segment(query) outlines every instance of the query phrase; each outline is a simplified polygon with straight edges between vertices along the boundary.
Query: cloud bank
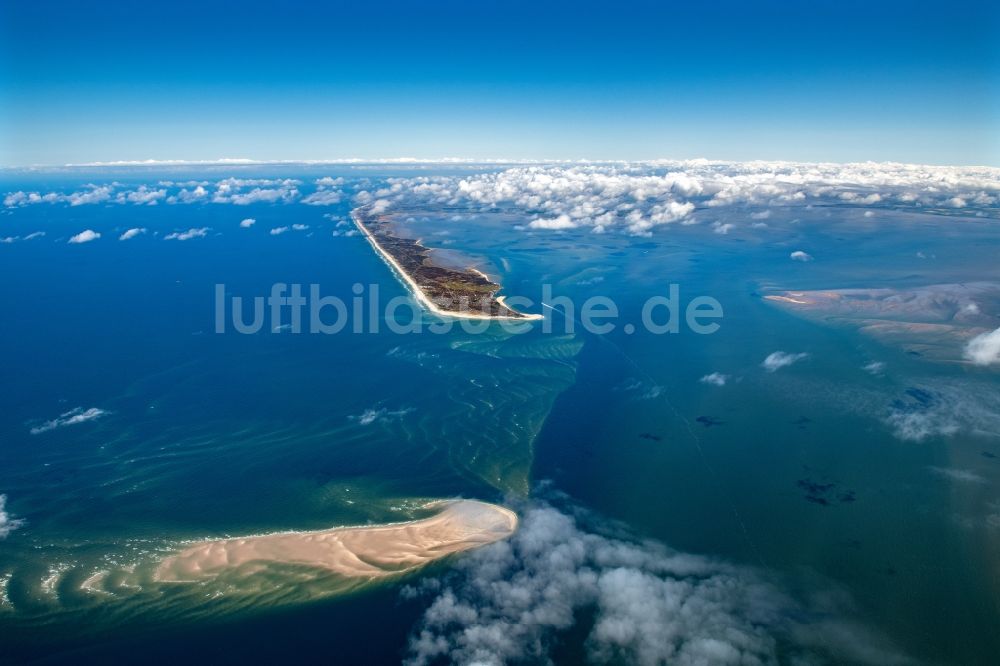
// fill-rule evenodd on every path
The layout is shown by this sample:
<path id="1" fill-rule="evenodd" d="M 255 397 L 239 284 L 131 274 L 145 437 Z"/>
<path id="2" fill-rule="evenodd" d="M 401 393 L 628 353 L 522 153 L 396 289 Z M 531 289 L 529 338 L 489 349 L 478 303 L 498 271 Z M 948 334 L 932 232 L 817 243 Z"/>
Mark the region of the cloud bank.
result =
<path id="1" fill-rule="evenodd" d="M 649 235 L 654 228 L 669 224 L 697 222 L 697 212 L 720 208 L 744 208 L 751 227 L 763 226 L 771 208 L 831 204 L 864 208 L 874 206 L 927 210 L 966 209 L 996 216 L 1000 193 L 1000 169 L 985 167 L 937 167 L 889 163 L 815 164 L 780 162 L 754 162 L 732 163 L 693 160 L 618 164 L 522 166 L 463 176 L 427 176 L 389 179 L 387 187 L 357 194 L 357 203 L 399 207 L 422 205 L 455 206 L 485 211 L 514 209 L 529 216 L 527 230 L 562 231 L 581 228 L 601 232 L 617 229 L 636 235 Z M 724 235 L 739 227 L 731 223 L 719 223 L 713 230 Z"/>
<path id="2" fill-rule="evenodd" d="M 890 163 L 818 164 L 783 162 L 716 162 L 704 160 L 664 161 L 628 163 L 555 163 L 511 166 L 495 165 L 493 170 L 470 169 L 463 175 L 388 178 L 383 185 L 355 192 L 354 202 L 379 208 L 434 205 L 460 207 L 480 211 L 513 211 L 528 218 L 524 228 L 541 233 L 582 229 L 599 233 L 614 230 L 645 237 L 664 225 L 694 223 L 714 209 L 743 212 L 748 223 L 718 222 L 712 229 L 723 236 L 741 228 L 764 228 L 774 208 L 832 204 L 860 208 L 871 214 L 871 207 L 917 210 L 941 214 L 959 213 L 1000 217 L 1000 169 L 988 167 L 946 167 Z M 160 181 L 154 185 L 90 184 L 75 192 L 18 191 L 7 193 L 2 203 L 9 208 L 48 203 L 74 206 L 89 204 L 294 204 L 329 206 L 348 200 L 345 179 L 326 176 L 309 183 L 287 178 L 228 178 L 216 181 Z"/>
<path id="3" fill-rule="evenodd" d="M 842 609 L 826 606 L 811 609 L 797 602 L 757 571 L 667 549 L 661 545 L 587 531 L 574 518 L 544 503 L 523 509 L 521 526 L 512 538 L 477 551 L 457 562 L 454 573 L 423 583 L 422 590 L 435 595 L 409 642 L 408 665 L 417 666 L 445 662 L 488 666 L 509 663 L 551 663 L 552 649 L 559 636 L 575 626 L 582 616 L 593 618 L 583 641 L 587 658 L 596 663 L 699 665 L 779 663 L 779 655 L 793 663 L 811 663 L 835 660 L 874 664 L 900 664 L 908 661 L 880 637 L 843 617 Z M 405 596 L 420 595 L 420 590 L 406 589 Z"/>

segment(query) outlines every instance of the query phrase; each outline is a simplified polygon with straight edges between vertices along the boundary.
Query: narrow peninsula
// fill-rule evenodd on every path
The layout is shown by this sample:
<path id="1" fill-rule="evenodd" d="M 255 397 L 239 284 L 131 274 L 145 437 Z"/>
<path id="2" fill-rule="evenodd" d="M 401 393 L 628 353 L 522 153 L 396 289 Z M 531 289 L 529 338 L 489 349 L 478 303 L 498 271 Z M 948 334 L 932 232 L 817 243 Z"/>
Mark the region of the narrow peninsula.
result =
<path id="1" fill-rule="evenodd" d="M 496 296 L 502 286 L 493 282 L 483 273 L 472 268 L 461 270 L 441 266 L 434 263 L 430 250 L 418 240 L 401 237 L 394 232 L 391 215 L 374 212 L 369 206 L 352 211 L 351 216 L 354 222 L 380 256 L 394 269 L 424 307 L 437 315 L 477 319 L 506 319 L 529 320 L 543 319 L 542 315 L 518 312 L 505 304 L 503 296 Z"/>

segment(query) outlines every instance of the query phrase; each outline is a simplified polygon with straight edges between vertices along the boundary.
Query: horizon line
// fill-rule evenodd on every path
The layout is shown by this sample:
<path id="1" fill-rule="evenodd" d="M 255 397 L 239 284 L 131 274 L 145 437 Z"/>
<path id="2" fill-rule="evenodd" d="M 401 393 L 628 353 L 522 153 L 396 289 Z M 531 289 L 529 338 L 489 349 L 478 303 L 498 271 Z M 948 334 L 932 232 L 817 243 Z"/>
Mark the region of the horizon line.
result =
<path id="1" fill-rule="evenodd" d="M 0 170 L 67 169 L 129 167 L 214 166 L 275 166 L 370 165 L 567 165 L 610 164 L 747 164 L 824 165 L 881 164 L 919 167 L 1000 169 L 1000 165 L 982 164 L 938 164 L 892 160 L 867 160 L 845 161 L 826 160 L 736 159 L 680 158 L 621 159 L 559 158 L 544 159 L 536 158 L 474 158 L 458 157 L 424 158 L 408 157 L 374 158 L 345 158 L 313 159 L 280 159 L 224 158 L 195 160 L 181 159 L 158 159 L 102 161 L 56 164 L 8 165 L 0 166 Z"/>

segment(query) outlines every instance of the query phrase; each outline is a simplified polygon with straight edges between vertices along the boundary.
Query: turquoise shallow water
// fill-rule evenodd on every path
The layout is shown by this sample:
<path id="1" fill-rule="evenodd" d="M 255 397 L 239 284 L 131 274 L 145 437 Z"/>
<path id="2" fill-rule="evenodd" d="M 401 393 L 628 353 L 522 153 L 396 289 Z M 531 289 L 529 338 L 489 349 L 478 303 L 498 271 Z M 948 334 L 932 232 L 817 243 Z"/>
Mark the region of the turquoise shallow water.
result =
<path id="1" fill-rule="evenodd" d="M 214 285 L 223 282 L 229 295 L 266 295 L 274 282 L 313 284 L 350 302 L 353 284 L 378 284 L 385 299 L 406 293 L 360 237 L 342 236 L 324 213 L 347 214 L 347 202 L 328 209 L 294 205 L 151 207 L 36 206 L 17 210 L 2 222 L 14 234 L 46 229 L 45 239 L 1 247 L 3 329 L 0 489 L 10 515 L 26 521 L 0 542 L 2 657 L 59 661 L 129 655 L 165 662 L 199 653 L 224 661 L 273 655 L 294 647 L 301 661 L 322 661 L 335 643 L 348 661 L 397 662 L 424 603 L 399 594 L 400 587 L 449 569 L 447 561 L 405 581 L 362 587 L 296 569 L 198 587 L 166 587 L 151 580 L 151 567 L 185 540 L 416 518 L 425 499 L 463 496 L 516 505 L 541 489 L 675 548 L 771 572 L 795 595 L 835 594 L 850 599 L 851 614 L 921 662 L 986 663 L 999 649 L 997 490 L 1000 443 L 992 418 L 998 375 L 930 361 L 847 328 L 794 316 L 761 300 L 770 290 L 905 287 L 975 280 L 998 281 L 995 226 L 987 221 L 898 212 L 879 228 L 852 209 L 797 211 L 798 222 L 772 217 L 773 235 L 715 235 L 707 224 L 669 229 L 648 238 L 582 233 L 530 234 L 511 226 L 511 212 L 453 220 L 454 211 L 431 211 L 410 224 L 427 243 L 466 255 L 503 282 L 507 293 L 539 300 L 541 283 L 577 301 L 598 293 L 615 299 L 624 321 L 636 322 L 643 301 L 677 283 L 684 303 L 698 294 L 716 297 L 726 312 L 715 335 L 565 332 L 565 317 L 551 314 L 555 331 L 511 335 L 494 326 L 484 333 L 304 335 L 266 329 L 257 335 L 214 334 Z M 941 402 L 986 413 L 974 426 L 917 442 L 900 439 L 887 419 L 896 404 L 913 402 L 913 388 L 942 394 Z M 135 225 L 164 232 L 208 226 L 210 234 L 181 244 L 147 235 L 119 244 L 116 234 Z M 98 419 L 32 434 L 32 430 L 76 408 L 106 411 Z M 759 364 L 774 350 L 807 353 L 809 358 L 772 374 Z M 801 265 L 787 260 L 790 247 L 824 247 L 823 260 Z M 103 232 L 102 241 L 76 247 L 62 240 L 86 227 Z M 271 236 L 269 228 L 299 223 L 311 229 Z M 699 380 L 714 371 L 730 377 L 722 388 Z M 886 365 L 877 377 L 861 370 L 874 360 Z M 259 220 L 251 230 L 237 227 L 249 215 Z M 915 256 L 931 246 L 934 262 Z M 940 470 L 967 471 L 964 481 Z"/>

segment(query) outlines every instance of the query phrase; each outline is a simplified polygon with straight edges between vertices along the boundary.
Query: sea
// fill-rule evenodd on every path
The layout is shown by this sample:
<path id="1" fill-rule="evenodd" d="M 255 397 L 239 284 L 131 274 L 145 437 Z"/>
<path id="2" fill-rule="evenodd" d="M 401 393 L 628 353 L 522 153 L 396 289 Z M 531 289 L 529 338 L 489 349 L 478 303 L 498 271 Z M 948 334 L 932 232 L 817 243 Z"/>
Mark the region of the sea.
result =
<path id="1" fill-rule="evenodd" d="M 0 191 L 72 192 L 107 183 L 122 191 L 164 182 L 262 181 L 340 179 L 341 199 L 318 207 L 284 200 L 151 205 L 43 203 L 5 208 L 0 216 L 0 256 L 0 496 L 0 663 L 247 662 L 392 664 L 407 659 L 436 587 L 469 554 L 446 559 L 409 575 L 371 583 L 289 570 L 195 585 L 157 583 L 155 563 L 195 540 L 412 520 L 435 498 L 474 498 L 522 510 L 539 502 L 604 523 L 621 538 L 760 573 L 803 606 L 832 608 L 913 663 L 988 664 L 1000 653 L 1000 433 L 995 427 L 1000 374 L 936 361 L 853 327 L 801 316 L 763 298 L 781 290 L 896 288 L 1000 280 L 1000 229 L 992 219 L 888 209 L 873 218 L 847 205 L 772 211 L 766 230 L 720 233 L 709 222 L 746 218 L 746 209 L 705 211 L 699 224 L 669 226 L 644 237 L 579 229 L 528 233 L 518 211 L 426 206 L 400 217 L 400 223 L 451 262 L 475 265 L 548 319 L 511 331 L 497 324 L 432 332 L 435 318 L 411 304 L 386 314 L 381 303 L 408 301 L 406 288 L 348 222 L 357 194 L 406 177 L 462 173 L 446 167 L 298 166 L 63 169 L 3 173 Z M 268 298 L 280 284 L 337 298 L 355 318 L 337 333 L 318 333 L 262 307 L 263 323 L 254 333 L 239 332 L 232 309 L 250 323 L 254 298 Z M 677 332 L 653 332 L 640 321 L 650 298 L 671 296 L 678 315 L 697 297 L 711 298 L 720 306 L 717 331 L 699 334 L 681 320 Z M 899 413 L 939 397 L 945 425 L 917 438 L 900 432 Z M 619 312 L 612 331 L 584 326 L 584 303 L 596 296 Z M 563 662 L 587 653 L 582 637 L 563 631 Z M 772 372 L 761 364 L 779 350 L 797 360 Z M 809 247 L 815 261 L 789 261 L 790 251 Z M 88 242 L 68 242 L 86 229 L 101 235 Z M 657 321 L 674 313 L 660 300 Z"/>

